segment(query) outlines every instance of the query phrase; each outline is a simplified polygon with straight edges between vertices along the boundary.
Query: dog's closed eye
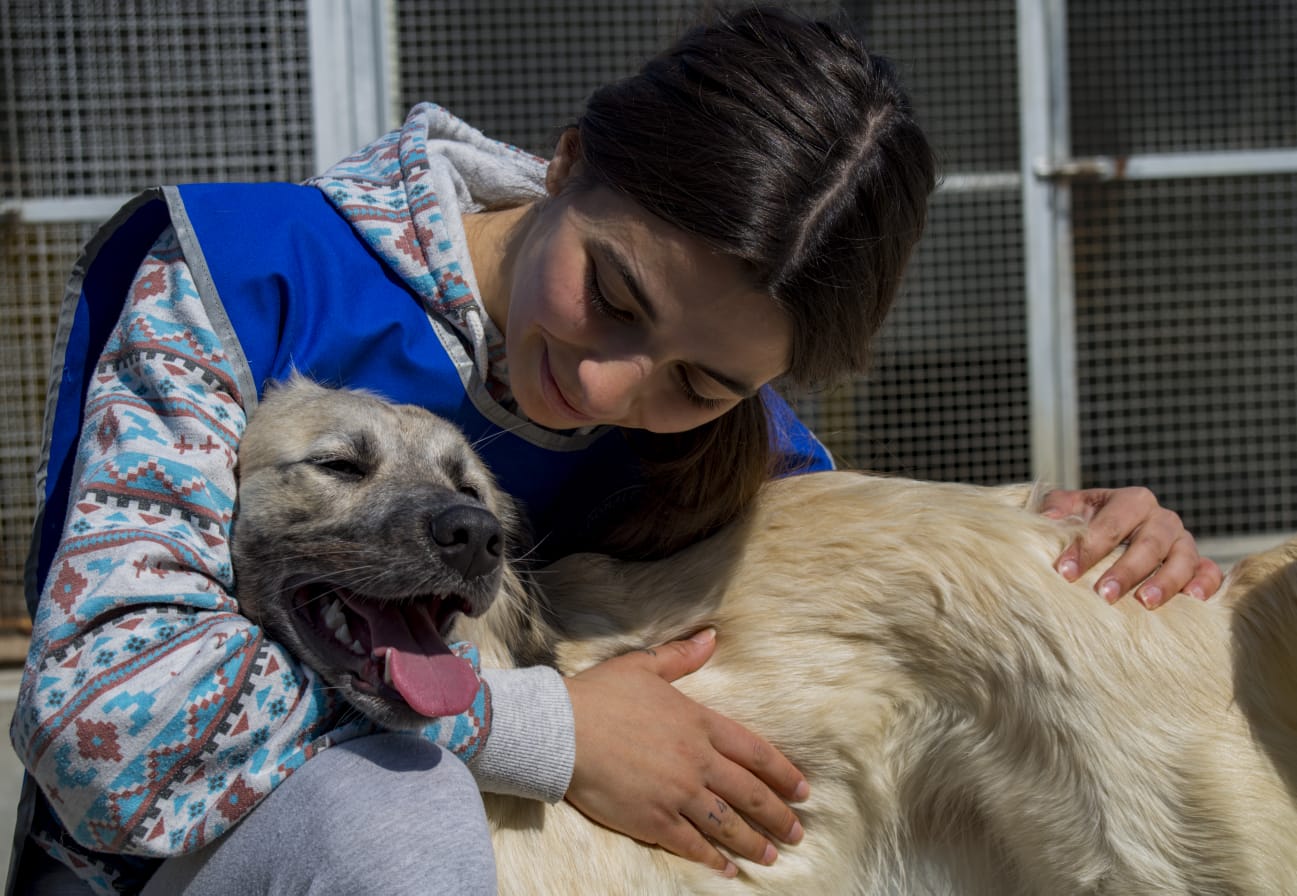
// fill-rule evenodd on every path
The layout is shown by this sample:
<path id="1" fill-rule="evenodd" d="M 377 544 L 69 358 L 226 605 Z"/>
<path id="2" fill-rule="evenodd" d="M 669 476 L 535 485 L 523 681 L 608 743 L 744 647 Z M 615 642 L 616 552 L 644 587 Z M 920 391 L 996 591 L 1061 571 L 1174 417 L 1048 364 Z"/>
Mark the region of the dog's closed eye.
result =
<path id="1" fill-rule="evenodd" d="M 340 478 L 353 481 L 363 478 L 367 472 L 361 464 L 352 457 L 331 455 L 309 458 L 308 462 L 319 469 Z"/>

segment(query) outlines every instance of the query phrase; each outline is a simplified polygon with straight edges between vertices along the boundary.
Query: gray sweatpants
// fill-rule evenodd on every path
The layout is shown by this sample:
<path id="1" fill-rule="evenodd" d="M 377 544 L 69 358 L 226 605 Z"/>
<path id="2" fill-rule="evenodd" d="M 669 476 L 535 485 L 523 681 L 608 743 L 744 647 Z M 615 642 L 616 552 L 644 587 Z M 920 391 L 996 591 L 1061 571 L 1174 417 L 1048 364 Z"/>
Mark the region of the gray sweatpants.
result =
<path id="1" fill-rule="evenodd" d="M 292 896 L 299 894 L 496 894 L 494 859 L 482 801 L 470 772 L 457 758 L 429 742 L 410 736 L 383 734 L 348 741 L 317 754 L 282 783 L 235 828 L 197 854 L 167 860 L 145 889 L 144 896 L 228 896 L 235 893 Z"/>

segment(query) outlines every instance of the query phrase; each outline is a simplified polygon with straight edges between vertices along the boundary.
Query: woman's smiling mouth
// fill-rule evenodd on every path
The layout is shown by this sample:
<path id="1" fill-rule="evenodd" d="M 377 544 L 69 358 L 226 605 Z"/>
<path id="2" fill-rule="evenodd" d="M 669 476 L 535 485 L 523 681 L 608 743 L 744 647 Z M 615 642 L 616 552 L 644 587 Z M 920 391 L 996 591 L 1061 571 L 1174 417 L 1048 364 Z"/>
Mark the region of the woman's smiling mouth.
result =
<path id="1" fill-rule="evenodd" d="M 561 416 L 572 420 L 579 425 L 589 425 L 596 422 L 594 418 L 578 410 L 567 398 L 553 373 L 549 360 L 550 356 L 548 343 L 545 343 L 541 356 L 541 377 L 542 391 L 550 407 Z"/>

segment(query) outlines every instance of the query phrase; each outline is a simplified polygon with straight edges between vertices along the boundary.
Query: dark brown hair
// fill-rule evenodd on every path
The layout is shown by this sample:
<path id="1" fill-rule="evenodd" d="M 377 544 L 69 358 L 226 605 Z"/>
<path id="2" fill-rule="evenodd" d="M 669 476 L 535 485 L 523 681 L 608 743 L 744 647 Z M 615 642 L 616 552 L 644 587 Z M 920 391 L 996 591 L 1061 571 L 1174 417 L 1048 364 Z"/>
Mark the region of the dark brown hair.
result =
<path id="1" fill-rule="evenodd" d="M 867 369 L 871 344 L 896 296 L 905 265 L 924 228 L 928 198 L 935 184 L 934 156 L 888 61 L 867 51 L 846 27 L 806 19 L 780 8 L 756 7 L 725 14 L 688 31 L 669 49 L 648 61 L 638 74 L 594 91 L 577 125 L 583 157 L 591 179 L 619 191 L 671 225 L 705 239 L 719 253 L 739 259 L 758 288 L 768 293 L 790 318 L 794 335 L 786 383 L 799 387 L 828 384 Z M 623 554 L 646 556 L 674 551 L 736 516 L 774 471 L 768 418 L 759 396 L 698 429 L 676 435 L 632 434 L 645 460 L 649 482 L 643 505 L 606 547 Z"/>

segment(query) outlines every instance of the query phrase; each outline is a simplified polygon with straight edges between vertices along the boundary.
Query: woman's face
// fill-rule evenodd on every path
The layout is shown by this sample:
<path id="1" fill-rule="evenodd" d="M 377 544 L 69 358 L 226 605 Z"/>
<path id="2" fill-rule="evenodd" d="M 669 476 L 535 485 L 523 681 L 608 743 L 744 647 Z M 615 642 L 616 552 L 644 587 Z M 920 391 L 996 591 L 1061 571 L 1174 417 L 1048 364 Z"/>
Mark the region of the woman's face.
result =
<path id="1" fill-rule="evenodd" d="M 514 260 L 505 334 L 511 386 L 522 411 L 530 419 L 549 428 L 565 430 L 605 423 L 666 433 L 691 429 L 719 416 L 787 369 L 792 325 L 770 297 L 751 286 L 739 262 L 716 253 L 700 239 L 668 225 L 622 195 L 602 186 L 558 193 L 527 220 Z"/>

